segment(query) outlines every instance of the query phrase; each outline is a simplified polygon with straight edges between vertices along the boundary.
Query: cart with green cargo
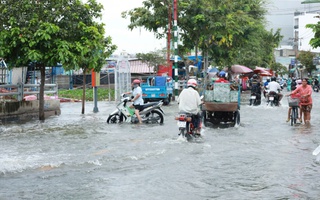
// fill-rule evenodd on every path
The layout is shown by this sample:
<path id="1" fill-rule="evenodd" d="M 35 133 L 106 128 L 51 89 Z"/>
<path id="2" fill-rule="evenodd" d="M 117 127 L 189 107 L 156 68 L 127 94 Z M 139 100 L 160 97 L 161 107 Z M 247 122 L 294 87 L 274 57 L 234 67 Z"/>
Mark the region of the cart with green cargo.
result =
<path id="1" fill-rule="evenodd" d="M 214 83 L 212 88 L 208 89 L 204 91 L 204 102 L 202 106 L 202 110 L 203 120 L 205 126 L 213 126 L 222 124 L 236 126 L 240 125 L 240 87 L 231 83 Z"/>

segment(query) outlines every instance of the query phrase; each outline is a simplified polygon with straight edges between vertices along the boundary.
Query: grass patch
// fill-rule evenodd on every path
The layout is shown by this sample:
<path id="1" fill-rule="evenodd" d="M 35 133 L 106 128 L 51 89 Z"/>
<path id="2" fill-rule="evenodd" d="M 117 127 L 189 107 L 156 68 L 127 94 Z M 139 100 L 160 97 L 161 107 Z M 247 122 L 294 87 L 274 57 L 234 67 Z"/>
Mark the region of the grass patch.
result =
<path id="1" fill-rule="evenodd" d="M 73 99 L 82 100 L 83 90 L 84 89 L 72 89 L 74 90 L 59 89 L 58 94 L 59 98 L 69 98 Z M 97 89 L 98 95 L 98 101 L 107 101 L 109 97 L 109 89 L 107 88 L 99 88 Z M 86 101 L 93 101 L 93 89 L 88 89 L 87 87 L 86 92 Z M 114 99 L 115 92 L 114 89 L 110 89 L 110 94 L 111 100 L 115 100 Z"/>

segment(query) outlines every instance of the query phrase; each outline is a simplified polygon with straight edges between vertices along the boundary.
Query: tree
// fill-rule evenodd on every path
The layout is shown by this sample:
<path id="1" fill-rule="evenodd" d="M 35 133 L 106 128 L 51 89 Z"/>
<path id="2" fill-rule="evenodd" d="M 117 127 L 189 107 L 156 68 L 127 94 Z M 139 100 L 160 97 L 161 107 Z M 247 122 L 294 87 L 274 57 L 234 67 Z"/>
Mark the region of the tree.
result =
<path id="1" fill-rule="evenodd" d="M 166 60 L 162 52 L 160 51 L 153 51 L 155 52 L 145 53 L 147 54 L 141 53 L 136 54 L 137 58 L 142 60 L 142 62 L 147 64 L 149 68 L 153 67 L 153 72 L 156 73 L 157 73 L 159 65 L 166 65 Z"/>
<path id="2" fill-rule="evenodd" d="M 228 0 L 224 1 L 216 0 L 197 0 L 193 1 L 187 0 L 178 0 L 178 15 L 179 37 L 183 44 L 184 48 L 190 50 L 195 49 L 197 55 L 198 49 L 213 59 L 216 64 L 221 65 L 232 65 L 239 57 L 239 53 L 252 39 L 261 40 L 261 36 L 269 34 L 260 30 L 264 30 L 264 17 L 266 10 L 263 6 L 266 2 L 263 0 L 246 0 L 238 1 Z M 171 0 L 147 0 L 143 2 L 143 7 L 136 8 L 122 13 L 123 18 L 130 17 L 129 29 L 143 27 L 148 30 L 154 32 L 157 37 L 164 37 L 167 29 L 167 10 Z M 259 53 L 259 63 L 263 62 L 261 55 L 265 56 L 265 53 L 260 53 L 264 48 L 260 48 L 261 42 L 256 44 L 254 49 L 251 54 Z M 273 63 L 269 59 L 266 63 Z M 259 35 L 255 32 L 264 33 Z M 272 44 L 269 46 L 275 46 Z"/>
<path id="3" fill-rule="evenodd" d="M 307 23 L 306 28 L 311 28 L 312 30 L 315 34 L 314 33 L 314 38 L 311 39 L 309 43 L 313 48 L 315 48 L 320 47 L 320 22 L 316 23 L 318 24 L 308 24 Z M 319 16 L 320 18 L 320 15 Z"/>
<path id="4" fill-rule="evenodd" d="M 52 0 L 48 1 L 30 0 L 2 0 L 0 6 L 1 13 L 0 20 L 2 25 L 0 28 L 0 57 L 5 58 L 12 67 L 26 66 L 28 63 L 33 62 L 39 67 L 41 74 L 41 80 L 39 98 L 39 120 L 44 120 L 44 93 L 45 67 L 50 66 L 56 66 L 57 63 L 61 63 L 66 70 L 76 69 L 87 64 L 89 68 L 99 68 L 102 63 L 98 61 L 105 58 L 106 52 L 110 53 L 115 48 L 107 49 L 105 48 L 112 46 L 110 38 L 102 42 L 102 37 L 104 33 L 103 24 L 96 23 L 96 18 L 101 17 L 101 10 L 104 8 L 94 0 L 88 0 L 85 4 L 80 0 Z M 86 59 L 92 61 L 89 65 L 84 60 Z M 100 51 L 91 52 L 98 49 L 104 53 L 96 53 Z"/>
<path id="5" fill-rule="evenodd" d="M 317 69 L 316 68 L 316 67 L 313 62 L 313 58 L 316 56 L 310 51 L 301 51 L 296 59 L 300 61 L 302 65 L 306 67 L 307 72 L 311 74 L 312 71 Z"/>

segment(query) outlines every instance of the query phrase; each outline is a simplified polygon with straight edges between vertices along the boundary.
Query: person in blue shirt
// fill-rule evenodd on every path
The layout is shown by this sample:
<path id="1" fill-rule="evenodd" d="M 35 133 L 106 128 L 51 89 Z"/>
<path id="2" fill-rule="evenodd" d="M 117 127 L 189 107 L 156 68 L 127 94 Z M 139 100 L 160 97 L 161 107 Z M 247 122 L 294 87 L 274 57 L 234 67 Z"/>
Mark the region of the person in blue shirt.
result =
<path id="1" fill-rule="evenodd" d="M 264 81 L 264 87 L 263 94 L 266 99 L 267 89 L 267 85 L 268 85 L 270 81 L 269 77 L 266 81 L 265 83 Z"/>

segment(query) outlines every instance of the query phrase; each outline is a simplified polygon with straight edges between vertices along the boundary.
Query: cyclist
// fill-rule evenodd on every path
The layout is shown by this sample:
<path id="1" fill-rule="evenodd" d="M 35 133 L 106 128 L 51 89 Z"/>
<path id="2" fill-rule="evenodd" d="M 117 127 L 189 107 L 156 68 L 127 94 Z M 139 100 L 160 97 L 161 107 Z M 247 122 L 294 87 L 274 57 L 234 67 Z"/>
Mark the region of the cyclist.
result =
<path id="1" fill-rule="evenodd" d="M 289 94 L 292 95 L 299 93 L 300 94 L 300 98 L 301 110 L 303 114 L 304 119 L 303 119 L 305 124 L 309 124 L 311 119 L 312 101 L 312 96 L 311 98 L 312 92 L 312 88 L 309 84 L 308 86 L 308 78 L 303 78 L 302 81 L 302 85 L 298 87 L 293 91 Z"/>

